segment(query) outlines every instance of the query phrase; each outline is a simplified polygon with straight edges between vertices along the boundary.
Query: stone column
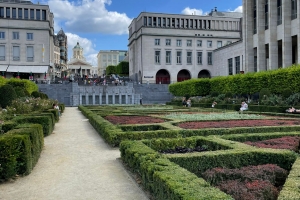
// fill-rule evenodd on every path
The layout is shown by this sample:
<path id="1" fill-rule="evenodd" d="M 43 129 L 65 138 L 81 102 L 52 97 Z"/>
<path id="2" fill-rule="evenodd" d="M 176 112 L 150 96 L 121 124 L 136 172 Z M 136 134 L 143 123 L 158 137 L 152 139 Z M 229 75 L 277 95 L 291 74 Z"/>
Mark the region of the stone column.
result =
<path id="1" fill-rule="evenodd" d="M 271 1 L 273 0 L 269 1 L 269 42 L 269 66 L 268 66 L 270 70 L 274 69 L 278 69 L 278 50 L 277 31 L 277 1 Z"/>
<path id="2" fill-rule="evenodd" d="M 123 94 L 119 93 L 119 104 L 122 104 L 122 95 Z"/>
<path id="3" fill-rule="evenodd" d="M 296 63 L 300 63 L 300 31 L 298 31 L 297 38 L 297 58 Z M 296 20 L 297 20 L 297 24 L 299 28 L 300 26 L 300 2 L 297 2 L 297 19 L 293 19 Z"/>
<path id="4" fill-rule="evenodd" d="M 258 38 L 257 47 L 257 71 L 265 71 L 266 69 L 266 60 L 265 41 L 265 0 L 258 0 L 257 3 L 257 40 Z"/>
<path id="5" fill-rule="evenodd" d="M 86 95 L 86 105 L 89 105 L 90 104 L 89 99 L 89 94 L 88 93 L 84 94 Z"/>
<path id="6" fill-rule="evenodd" d="M 128 94 L 126 92 L 125 97 L 125 103 L 128 104 Z"/>
<path id="7" fill-rule="evenodd" d="M 79 105 L 82 105 L 82 94 L 80 92 L 79 97 Z"/>
<path id="8" fill-rule="evenodd" d="M 108 93 L 106 93 L 106 103 L 108 106 L 109 101 L 108 103 Z"/>
<path id="9" fill-rule="evenodd" d="M 93 105 L 95 105 L 95 93 L 91 94 L 93 95 Z"/>
<path id="10" fill-rule="evenodd" d="M 115 93 L 113 93 L 112 96 L 112 104 L 115 104 Z"/>
<path id="11" fill-rule="evenodd" d="M 292 46 L 291 27 L 291 1 L 289 0 L 287 1 L 282 1 L 282 27 L 284 34 L 282 43 L 283 63 L 283 68 L 288 67 L 292 65 Z"/>
<path id="12" fill-rule="evenodd" d="M 99 96 L 99 104 L 102 105 L 102 93 L 100 93 Z"/>
<path id="13" fill-rule="evenodd" d="M 248 1 L 244 0 L 243 3 L 243 35 L 245 47 L 245 72 L 254 72 L 254 59 L 253 32 L 253 5 L 252 1 Z"/>
<path id="14" fill-rule="evenodd" d="M 132 94 L 132 103 L 130 104 L 134 104 L 134 94 Z"/>

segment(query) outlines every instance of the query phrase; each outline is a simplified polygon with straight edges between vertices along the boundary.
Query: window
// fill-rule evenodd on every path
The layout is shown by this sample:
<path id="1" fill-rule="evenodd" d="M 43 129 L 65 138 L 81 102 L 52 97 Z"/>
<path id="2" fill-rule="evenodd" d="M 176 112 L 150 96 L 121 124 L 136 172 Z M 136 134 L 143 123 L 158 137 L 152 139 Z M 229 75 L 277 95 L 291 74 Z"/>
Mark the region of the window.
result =
<path id="1" fill-rule="evenodd" d="M 42 10 L 42 20 L 45 21 L 46 19 L 46 10 Z"/>
<path id="2" fill-rule="evenodd" d="M 111 58 L 112 59 L 110 54 L 109 56 L 108 54 L 108 61 L 111 62 Z"/>
<path id="3" fill-rule="evenodd" d="M 6 18 L 11 18 L 10 13 L 10 8 L 6 8 Z"/>
<path id="4" fill-rule="evenodd" d="M 5 60 L 5 46 L 4 45 L 0 45 L 0 60 L 3 61 Z"/>
<path id="5" fill-rule="evenodd" d="M 166 51 L 166 64 L 171 64 L 171 51 Z"/>
<path id="6" fill-rule="evenodd" d="M 232 63 L 233 65 L 232 60 L 232 58 L 228 59 L 228 73 L 229 75 L 233 75 L 233 70 Z"/>
<path id="7" fill-rule="evenodd" d="M 181 51 L 177 51 L 176 56 L 177 54 L 177 64 L 181 64 L 182 63 L 181 59 L 182 53 Z"/>
<path id="8" fill-rule="evenodd" d="M 117 59 L 117 55 L 113 55 L 113 59 L 116 60 Z"/>
<path id="9" fill-rule="evenodd" d="M 24 9 L 24 19 L 29 19 L 29 16 L 28 9 Z"/>
<path id="10" fill-rule="evenodd" d="M 13 46 L 13 60 L 15 61 L 19 61 L 20 59 L 20 47 L 18 46 Z"/>
<path id="11" fill-rule="evenodd" d="M 197 64 L 202 65 L 202 52 L 197 52 Z"/>
<path id="12" fill-rule="evenodd" d="M 14 40 L 18 40 L 19 38 L 19 32 L 13 32 L 13 38 Z"/>
<path id="13" fill-rule="evenodd" d="M 282 0 L 277 0 L 277 25 L 283 24 L 282 23 Z"/>
<path id="14" fill-rule="evenodd" d="M 253 34 L 256 34 L 257 32 L 257 11 L 256 4 L 256 0 L 252 0 L 253 2 Z"/>
<path id="15" fill-rule="evenodd" d="M 4 7 L 0 7 L 0 18 L 4 18 Z"/>
<path id="16" fill-rule="evenodd" d="M 0 39 L 5 39 L 5 32 L 0 32 Z"/>
<path id="17" fill-rule="evenodd" d="M 158 17 L 158 27 L 161 27 L 161 17 Z"/>
<path id="18" fill-rule="evenodd" d="M 171 46 L 171 39 L 166 39 L 166 46 Z"/>
<path id="19" fill-rule="evenodd" d="M 147 26 L 147 17 L 144 17 L 144 26 Z"/>
<path id="20" fill-rule="evenodd" d="M 291 18 L 292 20 L 297 18 L 297 0 L 291 0 Z"/>
<path id="21" fill-rule="evenodd" d="M 192 64 L 192 52 L 187 52 L 187 64 Z"/>
<path id="22" fill-rule="evenodd" d="M 107 58 L 106 55 L 103 55 L 102 58 L 103 61 L 106 61 Z"/>
<path id="23" fill-rule="evenodd" d="M 16 8 L 12 8 L 12 18 L 15 19 L 18 17 L 15 15 L 17 15 L 17 11 Z"/>
<path id="24" fill-rule="evenodd" d="M 202 47 L 202 40 L 197 40 L 197 47 Z"/>
<path id="25" fill-rule="evenodd" d="M 160 39 L 155 39 L 155 43 L 156 47 L 158 45 L 160 45 Z"/>
<path id="26" fill-rule="evenodd" d="M 167 26 L 166 25 L 166 18 L 163 18 L 163 27 Z"/>
<path id="27" fill-rule="evenodd" d="M 148 17 L 148 25 L 151 26 L 152 26 L 152 17 Z"/>
<path id="28" fill-rule="evenodd" d="M 208 52 L 207 55 L 207 59 L 208 65 L 212 65 L 212 52 Z"/>
<path id="29" fill-rule="evenodd" d="M 192 40 L 187 40 L 187 46 L 192 46 Z"/>
<path id="30" fill-rule="evenodd" d="M 155 64 L 160 64 L 160 51 L 155 51 Z"/>
<path id="31" fill-rule="evenodd" d="M 36 12 L 36 20 L 40 20 L 41 19 L 40 16 L 40 9 L 37 9 Z"/>
<path id="32" fill-rule="evenodd" d="M 27 33 L 27 40 L 33 40 L 33 33 Z"/>
<path id="33" fill-rule="evenodd" d="M 240 56 L 236 57 L 235 58 L 235 62 L 236 74 L 239 74 L 240 72 Z"/>
<path id="34" fill-rule="evenodd" d="M 223 47 L 222 46 L 222 41 L 218 41 L 217 44 L 217 48 Z"/>
<path id="35" fill-rule="evenodd" d="M 210 48 L 212 47 L 212 41 L 207 41 L 207 47 Z"/>
<path id="36" fill-rule="evenodd" d="M 18 19 L 22 19 L 22 8 L 18 8 Z"/>
<path id="37" fill-rule="evenodd" d="M 27 57 L 27 61 L 34 61 L 34 55 L 33 46 L 27 46 L 27 50 L 26 53 Z"/>
<path id="38" fill-rule="evenodd" d="M 36 19 L 34 17 L 34 9 L 30 9 L 30 19 L 32 20 Z"/>
<path id="39" fill-rule="evenodd" d="M 265 30 L 269 29 L 268 28 L 269 23 L 268 10 L 268 1 L 270 0 L 265 0 Z"/>
<path id="40" fill-rule="evenodd" d="M 176 46 L 181 46 L 181 40 L 177 40 L 176 42 Z"/>

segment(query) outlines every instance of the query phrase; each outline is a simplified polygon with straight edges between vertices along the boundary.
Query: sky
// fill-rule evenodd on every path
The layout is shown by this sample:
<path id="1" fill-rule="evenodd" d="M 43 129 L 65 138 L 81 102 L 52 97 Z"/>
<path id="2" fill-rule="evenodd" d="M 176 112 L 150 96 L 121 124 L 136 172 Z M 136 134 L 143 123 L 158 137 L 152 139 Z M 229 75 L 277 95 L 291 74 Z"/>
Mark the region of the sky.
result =
<path id="1" fill-rule="evenodd" d="M 83 48 L 86 61 L 97 67 L 97 55 L 100 50 L 128 50 L 128 27 L 133 19 L 137 17 L 142 12 L 149 12 L 175 14 L 184 14 L 189 15 L 193 14 L 200 15 L 205 15 L 217 6 L 217 11 L 242 12 L 242 0 L 162 0 L 32 0 L 33 3 L 37 3 L 49 5 L 51 11 L 54 15 L 54 30 L 55 34 L 62 28 L 68 38 L 68 50 L 69 60 L 72 56 L 72 50 L 78 41 Z"/>

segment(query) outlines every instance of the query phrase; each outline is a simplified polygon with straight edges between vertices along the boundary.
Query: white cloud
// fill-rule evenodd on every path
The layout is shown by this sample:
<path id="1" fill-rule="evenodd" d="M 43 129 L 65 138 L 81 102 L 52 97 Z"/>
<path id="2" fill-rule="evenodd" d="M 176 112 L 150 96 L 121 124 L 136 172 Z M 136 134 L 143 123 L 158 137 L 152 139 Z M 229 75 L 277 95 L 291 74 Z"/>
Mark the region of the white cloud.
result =
<path id="1" fill-rule="evenodd" d="M 233 10 L 227 10 L 230 12 L 238 12 L 242 13 L 243 11 L 243 7 L 241 6 L 239 6 L 236 8 L 232 11 Z"/>
<path id="2" fill-rule="evenodd" d="M 183 11 L 182 9 L 182 14 L 191 15 L 203 15 L 203 11 L 201 9 L 197 9 L 186 7 Z"/>
<path id="3" fill-rule="evenodd" d="M 51 10 L 54 14 L 55 24 L 55 28 L 63 26 L 67 30 L 73 32 L 78 32 L 106 34 L 117 34 L 119 35 L 128 33 L 128 27 L 132 20 L 124 13 L 120 13 L 112 11 L 108 11 L 105 6 L 110 4 L 113 2 L 110 0 L 79 0 L 75 2 L 68 0 L 48 0 L 48 4 Z"/>
<path id="4" fill-rule="evenodd" d="M 93 42 L 86 38 L 83 38 L 75 34 L 71 33 L 66 33 L 68 40 L 68 54 L 69 58 L 72 58 L 73 56 L 73 51 L 74 45 L 75 47 L 78 41 L 80 45 L 83 49 L 84 57 L 85 57 L 87 62 L 90 62 L 93 66 L 97 66 L 97 52 L 94 48 Z"/>

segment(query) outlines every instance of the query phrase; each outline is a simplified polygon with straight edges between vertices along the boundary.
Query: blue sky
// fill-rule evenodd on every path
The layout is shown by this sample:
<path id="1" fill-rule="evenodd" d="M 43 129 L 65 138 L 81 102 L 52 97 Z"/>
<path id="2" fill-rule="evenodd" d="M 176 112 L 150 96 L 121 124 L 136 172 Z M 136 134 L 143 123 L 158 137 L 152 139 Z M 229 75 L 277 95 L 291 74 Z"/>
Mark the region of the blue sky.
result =
<path id="1" fill-rule="evenodd" d="M 50 6 L 50 10 L 54 13 L 55 33 L 56 33 L 62 28 L 68 37 L 69 55 L 69 59 L 72 55 L 72 49 L 78 41 L 84 49 L 84 55 L 87 61 L 91 63 L 93 66 L 97 66 L 97 53 L 101 50 L 127 50 L 128 38 L 128 27 L 133 18 L 137 17 L 142 12 L 151 12 L 177 14 L 189 14 L 204 15 L 209 12 L 215 7 L 217 7 L 218 11 L 233 11 L 242 12 L 242 0 L 232 0 L 228 1 L 222 0 L 140 0 L 56 0 L 31 0 L 34 3 L 46 4 Z"/>

